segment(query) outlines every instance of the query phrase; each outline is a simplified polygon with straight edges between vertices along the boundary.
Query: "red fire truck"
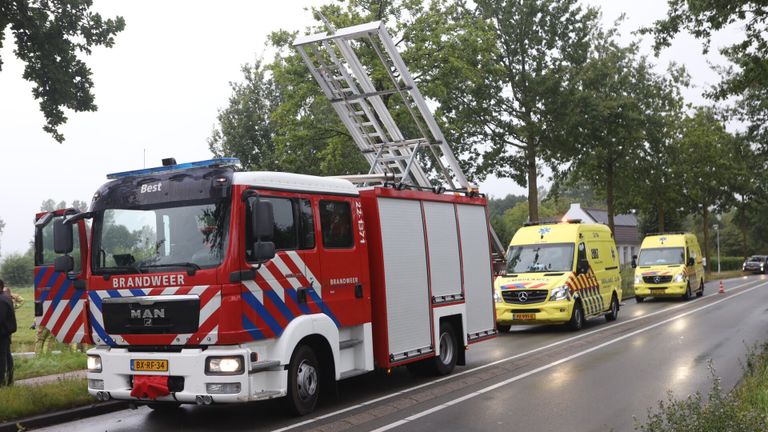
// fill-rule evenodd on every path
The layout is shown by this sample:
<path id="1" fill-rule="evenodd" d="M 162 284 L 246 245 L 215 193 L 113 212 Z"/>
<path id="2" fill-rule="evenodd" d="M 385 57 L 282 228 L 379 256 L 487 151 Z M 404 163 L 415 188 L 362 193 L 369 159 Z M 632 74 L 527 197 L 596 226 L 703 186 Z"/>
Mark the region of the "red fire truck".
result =
<path id="1" fill-rule="evenodd" d="M 179 165 L 170 158 L 160 167 L 107 175 L 110 180 L 96 191 L 88 212 L 69 210 L 38 214 L 36 225 L 36 316 L 61 341 L 95 344 L 88 352 L 88 391 L 100 400 L 117 399 L 147 403 L 154 408 L 174 407 L 182 403 L 229 403 L 285 397 L 297 414 L 312 412 L 320 393 L 335 381 L 383 368 L 405 365 L 443 375 L 465 361 L 465 350 L 473 343 L 495 336 L 492 279 L 493 234 L 489 227 L 486 201 L 467 182 L 433 120 L 381 23 L 310 36 L 296 43 L 315 76 L 373 167 L 369 174 L 345 179 L 276 172 L 245 172 L 237 170 L 238 160 L 225 158 Z M 360 36 L 381 38 L 382 49 L 400 70 L 392 79 L 397 89 L 370 91 L 368 78 L 360 75 L 350 39 Z M 390 90 L 418 104 L 412 111 L 430 135 L 405 140 L 380 99 Z M 415 160 L 420 147 L 432 149 L 432 166 L 446 174 L 448 186 L 437 186 Z M 311 43 L 334 50 L 338 55 L 313 57 L 305 51 Z M 335 72 L 324 61 L 336 60 Z M 333 73 L 347 77 L 336 81 Z"/>

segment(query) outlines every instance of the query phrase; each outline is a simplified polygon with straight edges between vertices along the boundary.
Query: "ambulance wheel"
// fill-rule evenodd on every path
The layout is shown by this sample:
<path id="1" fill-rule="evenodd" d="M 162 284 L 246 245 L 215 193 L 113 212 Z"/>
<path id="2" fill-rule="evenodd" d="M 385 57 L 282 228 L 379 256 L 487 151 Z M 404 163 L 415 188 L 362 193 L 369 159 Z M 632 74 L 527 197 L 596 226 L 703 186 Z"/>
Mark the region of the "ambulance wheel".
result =
<path id="1" fill-rule="evenodd" d="M 289 367 L 288 374 L 288 394 L 287 398 L 288 406 L 294 413 L 300 416 L 305 415 L 313 411 L 317 403 L 320 390 L 320 375 L 319 364 L 315 354 L 309 346 L 305 345 L 300 345 L 293 354 Z"/>
<path id="2" fill-rule="evenodd" d="M 571 317 L 567 324 L 568 328 L 574 331 L 578 331 L 583 327 L 584 321 L 584 316 L 582 307 L 580 301 L 577 301 L 574 305 Z"/>
<path id="3" fill-rule="evenodd" d="M 148 403 L 147 406 L 154 411 L 161 412 L 168 412 L 173 411 L 181 407 L 181 403 L 175 402 L 160 402 L 156 403 Z"/>
<path id="4" fill-rule="evenodd" d="M 614 321 L 617 319 L 619 310 L 619 303 L 615 294 L 613 294 L 612 297 L 610 307 L 610 311 L 606 314 L 605 315 L 606 320 L 610 322 L 610 321 Z"/>
<path id="5" fill-rule="evenodd" d="M 439 351 L 436 356 L 432 359 L 432 366 L 430 372 L 438 376 L 447 375 L 451 373 L 455 367 L 457 361 L 459 349 L 455 332 L 451 324 L 447 322 L 441 322 L 440 326 Z"/>
<path id="6" fill-rule="evenodd" d="M 698 292 L 696 294 L 697 297 L 702 297 L 704 293 L 704 283 L 703 278 L 700 282 L 700 288 Z"/>
<path id="7" fill-rule="evenodd" d="M 511 325 L 507 324 L 497 324 L 497 329 L 499 333 L 506 333 L 510 331 L 511 327 Z"/>
<path id="8" fill-rule="evenodd" d="M 637 303 L 642 303 L 645 299 L 644 297 L 636 296 L 635 295 L 635 299 Z"/>
<path id="9" fill-rule="evenodd" d="M 683 294 L 682 299 L 683 301 L 687 301 L 691 299 L 691 288 L 690 283 L 689 281 L 687 285 L 686 292 Z"/>

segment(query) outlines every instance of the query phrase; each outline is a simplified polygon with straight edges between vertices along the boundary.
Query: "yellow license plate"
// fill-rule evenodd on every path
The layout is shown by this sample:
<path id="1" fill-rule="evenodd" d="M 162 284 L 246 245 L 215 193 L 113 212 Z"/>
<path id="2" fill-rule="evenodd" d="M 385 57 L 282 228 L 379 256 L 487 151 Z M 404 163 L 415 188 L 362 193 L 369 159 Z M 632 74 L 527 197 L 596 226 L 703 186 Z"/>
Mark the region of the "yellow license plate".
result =
<path id="1" fill-rule="evenodd" d="M 136 359 L 132 359 L 130 365 L 132 371 L 145 371 L 160 372 L 164 372 L 168 371 L 168 360 L 152 360 Z"/>
<path id="2" fill-rule="evenodd" d="M 514 320 L 534 320 L 535 318 L 535 314 L 533 313 L 513 313 L 512 318 Z"/>

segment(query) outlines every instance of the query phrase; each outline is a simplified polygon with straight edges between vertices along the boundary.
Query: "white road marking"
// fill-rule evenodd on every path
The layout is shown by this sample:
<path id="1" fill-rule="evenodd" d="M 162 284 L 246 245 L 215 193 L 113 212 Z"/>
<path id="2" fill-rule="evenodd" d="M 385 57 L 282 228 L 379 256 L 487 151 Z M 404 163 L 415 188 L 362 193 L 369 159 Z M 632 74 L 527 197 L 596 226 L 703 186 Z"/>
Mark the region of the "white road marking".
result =
<path id="1" fill-rule="evenodd" d="M 541 351 L 579 339 L 589 336 L 593 334 L 611 329 L 616 326 L 619 326 L 650 317 L 695 303 L 705 298 L 704 296 L 696 299 L 641 316 L 624 321 L 620 321 L 610 325 L 605 325 L 597 329 L 555 342 L 498 360 L 426 383 L 399 391 L 351 406 L 341 409 L 272 431 L 273 432 L 282 432 L 290 430 L 322 420 L 401 395 L 451 379 L 455 379 L 461 376 L 489 367 Z M 728 289 L 728 291 L 740 288 L 755 282 L 761 282 L 763 279 L 757 279 L 734 286 Z M 763 285 L 764 283 L 750 289 Z"/>
<path id="2" fill-rule="evenodd" d="M 763 283 L 727 297 L 699 307 L 618 337 L 582 351 L 505 380 L 481 389 L 456 399 L 434 407 L 376 429 L 371 432 L 383 432 L 403 425 L 411 421 L 424 417 L 433 413 L 481 395 L 559 365 L 637 335 L 681 318 L 711 307 L 728 300 L 732 299 L 756 289 L 768 283 L 764 282 Z"/>

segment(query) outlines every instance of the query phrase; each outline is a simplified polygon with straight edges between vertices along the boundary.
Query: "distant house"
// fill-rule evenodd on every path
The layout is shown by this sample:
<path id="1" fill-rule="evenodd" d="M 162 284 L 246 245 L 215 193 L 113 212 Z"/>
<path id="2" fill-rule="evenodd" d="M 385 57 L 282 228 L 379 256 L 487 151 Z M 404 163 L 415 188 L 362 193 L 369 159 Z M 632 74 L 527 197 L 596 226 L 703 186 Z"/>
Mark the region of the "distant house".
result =
<path id="1" fill-rule="evenodd" d="M 614 238 L 618 251 L 621 265 L 623 265 L 631 263 L 632 256 L 638 253 L 641 242 L 639 230 L 639 224 L 635 215 L 631 214 L 622 214 L 618 215 L 614 215 Z M 608 214 L 606 210 L 587 208 L 582 208 L 580 203 L 572 203 L 564 218 L 569 219 L 580 219 L 586 223 L 598 223 L 608 225 Z"/>

